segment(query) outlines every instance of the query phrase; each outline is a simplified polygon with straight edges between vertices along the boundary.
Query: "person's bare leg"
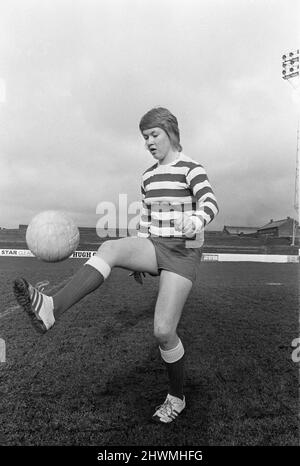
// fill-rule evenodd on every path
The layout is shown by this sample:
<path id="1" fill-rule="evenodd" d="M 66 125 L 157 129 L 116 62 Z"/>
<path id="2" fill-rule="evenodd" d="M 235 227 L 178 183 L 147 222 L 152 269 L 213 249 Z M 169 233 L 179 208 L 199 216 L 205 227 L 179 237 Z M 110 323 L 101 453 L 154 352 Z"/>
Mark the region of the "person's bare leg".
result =
<path id="1" fill-rule="evenodd" d="M 181 341 L 177 334 L 177 328 L 182 312 L 183 308 L 192 286 L 192 282 L 185 278 L 172 272 L 162 271 L 160 281 L 160 287 L 155 310 L 154 327 L 154 334 L 159 344 L 161 356 L 166 366 L 168 374 L 169 382 L 168 396 L 165 402 L 155 413 L 153 417 L 155 421 L 167 423 L 170 422 L 185 408 L 185 400 L 183 391 L 184 375 L 184 349 Z"/>
<path id="2" fill-rule="evenodd" d="M 87 295 L 99 287 L 109 275 L 112 268 L 116 266 L 129 269 L 130 270 L 148 272 L 154 275 L 158 273 L 157 266 L 156 256 L 154 247 L 150 240 L 143 238 L 124 238 L 117 240 L 108 240 L 101 245 L 96 255 L 87 261 L 64 287 L 52 297 L 50 297 L 40 292 L 29 284 L 23 279 L 17 279 L 14 283 L 14 291 L 18 302 L 29 315 L 36 328 L 44 332 L 54 325 L 55 319 L 68 309 Z"/>

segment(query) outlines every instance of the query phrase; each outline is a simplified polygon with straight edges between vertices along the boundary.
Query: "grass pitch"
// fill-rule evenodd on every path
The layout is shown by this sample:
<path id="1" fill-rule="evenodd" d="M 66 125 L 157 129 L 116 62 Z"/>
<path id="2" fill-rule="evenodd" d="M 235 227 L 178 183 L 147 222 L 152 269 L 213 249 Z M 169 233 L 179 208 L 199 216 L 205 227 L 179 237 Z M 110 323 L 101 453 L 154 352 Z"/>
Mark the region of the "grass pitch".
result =
<path id="1" fill-rule="evenodd" d="M 153 334 L 153 311 L 157 294 L 158 278 L 147 276 L 143 286 L 138 285 L 124 270 L 116 269 L 102 287 L 65 313 L 57 324 L 46 334 L 41 336 L 35 332 L 27 318 L 14 301 L 11 285 L 15 276 L 23 276 L 33 283 L 45 280 L 50 281 L 44 292 L 52 293 L 68 280 L 83 262 L 78 260 L 69 260 L 60 264 L 43 264 L 34 259 L 1 258 L 0 337 L 6 341 L 7 362 L 0 364 L 0 406 L 1 422 L 0 445 L 150 445 L 169 446 L 234 445 L 299 445 L 298 418 L 298 382 L 299 366 L 291 360 L 291 341 L 299 335 L 298 318 L 298 264 L 218 263 L 201 263 L 201 272 L 185 307 L 179 329 L 186 351 L 186 374 L 185 391 L 187 407 L 184 413 L 171 425 L 157 425 L 150 421 L 154 408 L 164 400 L 167 387 L 167 378 Z"/>

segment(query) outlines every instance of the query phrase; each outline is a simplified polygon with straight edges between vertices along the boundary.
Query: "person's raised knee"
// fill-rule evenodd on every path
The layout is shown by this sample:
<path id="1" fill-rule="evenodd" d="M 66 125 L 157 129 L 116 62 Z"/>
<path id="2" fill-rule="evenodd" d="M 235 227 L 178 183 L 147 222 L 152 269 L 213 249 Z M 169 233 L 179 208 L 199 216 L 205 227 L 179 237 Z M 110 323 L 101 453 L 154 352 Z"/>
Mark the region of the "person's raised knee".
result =
<path id="1" fill-rule="evenodd" d="M 114 241 L 112 240 L 106 240 L 100 245 L 97 251 L 97 254 L 101 252 L 102 251 L 107 251 L 115 249 L 114 248 L 114 244 L 113 246 Z"/>
<path id="2" fill-rule="evenodd" d="M 116 263 L 118 255 L 118 249 L 117 240 L 107 240 L 102 243 L 98 249 L 96 255 L 99 256 L 104 260 L 112 267 L 116 265 Z"/>

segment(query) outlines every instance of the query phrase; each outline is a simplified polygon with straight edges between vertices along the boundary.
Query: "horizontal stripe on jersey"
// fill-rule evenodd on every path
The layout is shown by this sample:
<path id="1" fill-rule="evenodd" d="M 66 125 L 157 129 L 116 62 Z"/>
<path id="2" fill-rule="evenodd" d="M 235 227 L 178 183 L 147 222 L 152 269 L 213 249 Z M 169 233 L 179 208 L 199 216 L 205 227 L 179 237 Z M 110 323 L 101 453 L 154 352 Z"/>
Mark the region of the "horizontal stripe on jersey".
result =
<path id="1" fill-rule="evenodd" d="M 141 190 L 142 194 L 142 208 L 141 212 L 139 236 L 146 237 L 150 235 L 168 237 L 168 236 L 185 237 L 181 232 L 177 232 L 174 228 L 174 220 L 179 217 L 179 212 L 184 212 L 190 216 L 197 216 L 201 221 L 204 226 L 211 222 L 218 212 L 218 208 L 217 201 L 209 181 L 204 167 L 195 161 L 181 153 L 177 161 L 167 165 L 163 165 L 155 164 L 144 172 L 142 178 Z"/>

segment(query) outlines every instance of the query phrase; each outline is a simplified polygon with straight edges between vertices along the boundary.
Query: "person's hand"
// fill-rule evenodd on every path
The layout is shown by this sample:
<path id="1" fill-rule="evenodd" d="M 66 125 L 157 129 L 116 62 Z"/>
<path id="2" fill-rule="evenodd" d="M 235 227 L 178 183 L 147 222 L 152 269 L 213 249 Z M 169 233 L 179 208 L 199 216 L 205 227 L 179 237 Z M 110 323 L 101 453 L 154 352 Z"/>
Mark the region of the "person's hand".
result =
<path id="1" fill-rule="evenodd" d="M 145 277 L 145 273 L 143 272 L 138 272 L 134 271 L 129 273 L 129 276 L 133 276 L 136 281 L 140 284 L 143 285 L 143 279 L 142 277 L 146 278 Z"/>
<path id="2" fill-rule="evenodd" d="M 184 213 L 179 213 L 178 217 L 174 220 L 174 227 L 176 231 L 181 232 L 187 237 L 190 238 L 194 236 L 196 232 L 196 225 L 192 217 Z"/>

